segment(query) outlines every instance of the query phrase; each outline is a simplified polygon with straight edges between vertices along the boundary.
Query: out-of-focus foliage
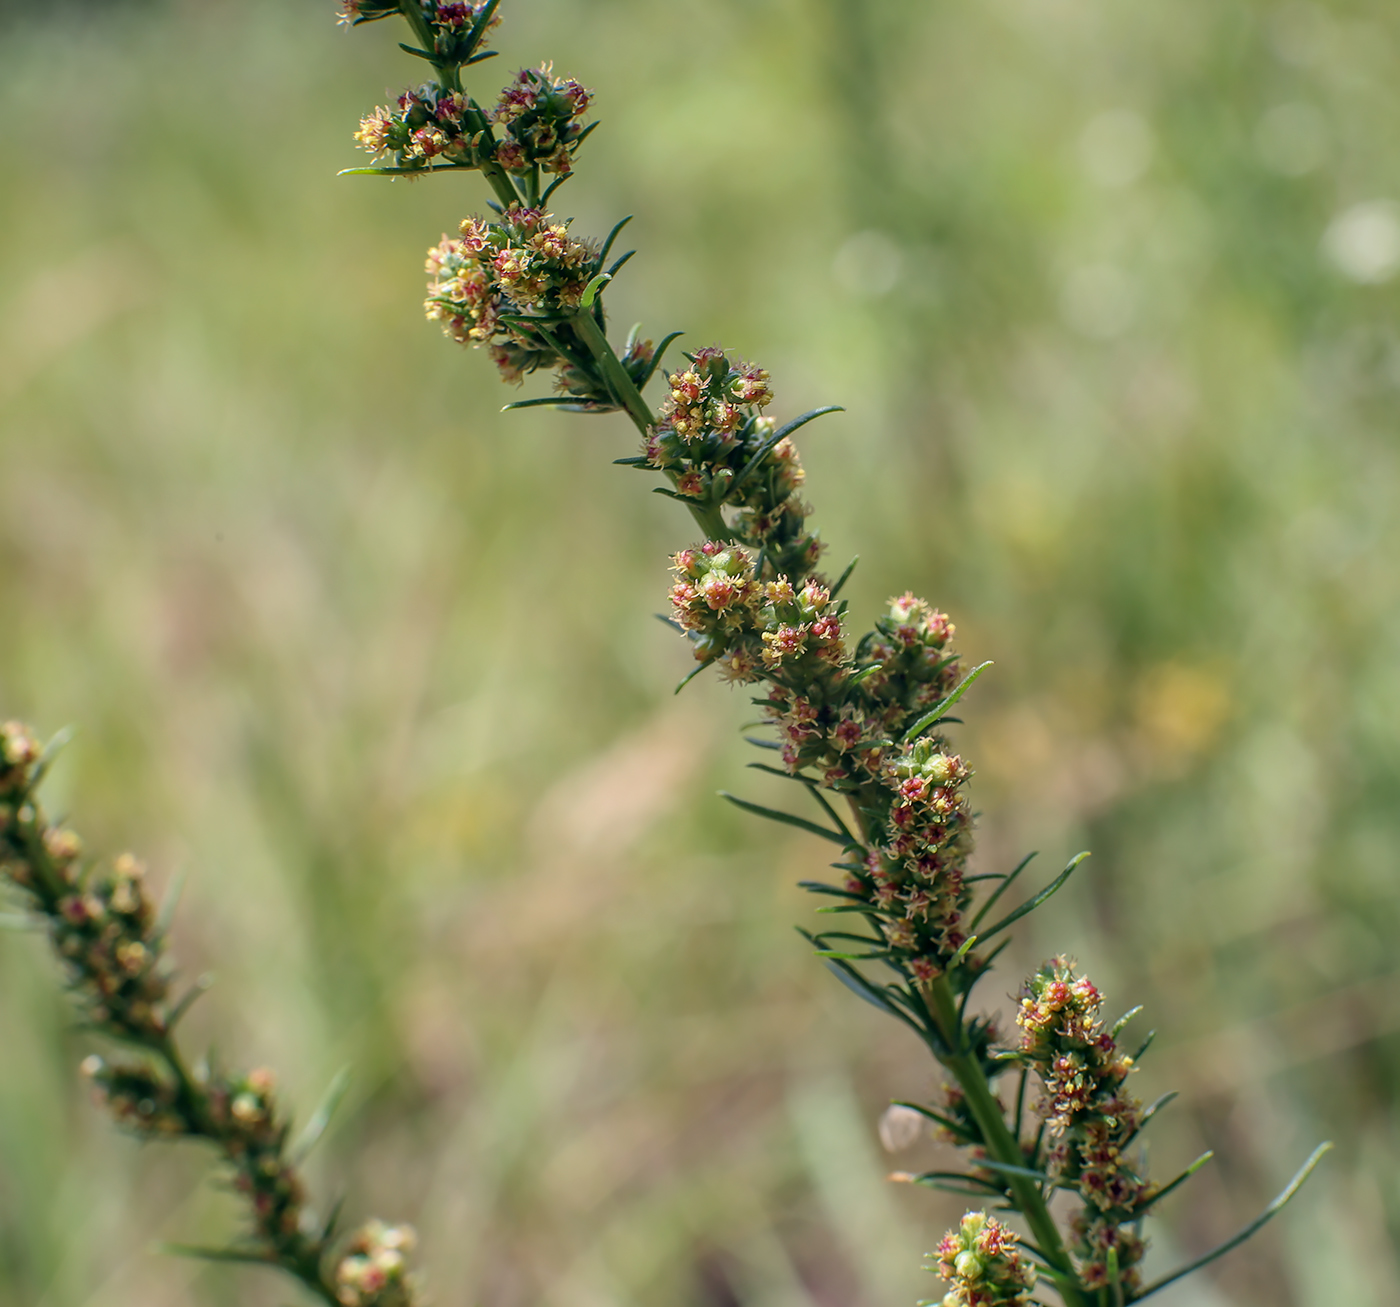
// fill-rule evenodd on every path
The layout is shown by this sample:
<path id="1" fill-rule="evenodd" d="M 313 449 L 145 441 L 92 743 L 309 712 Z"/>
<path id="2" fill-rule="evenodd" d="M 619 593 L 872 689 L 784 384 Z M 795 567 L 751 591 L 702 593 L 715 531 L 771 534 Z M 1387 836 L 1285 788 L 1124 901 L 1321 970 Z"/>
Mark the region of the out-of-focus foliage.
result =
<path id="1" fill-rule="evenodd" d="M 652 617 L 685 522 L 608 461 L 634 452 L 623 420 L 509 414 L 488 359 L 464 356 L 420 320 L 421 251 L 485 198 L 475 181 L 338 179 L 359 113 L 417 72 L 379 28 L 338 34 L 326 5 L 187 2 L 0 10 L 0 711 L 81 732 L 53 787 L 97 848 L 143 850 L 160 876 L 189 872 L 176 952 L 220 979 L 190 1027 L 240 1064 L 272 1063 L 306 1111 L 339 1065 L 353 1063 L 356 1087 L 319 1160 L 326 1191 L 420 1228 L 440 1304 L 904 1303 L 933 1289 L 917 1262 L 957 1213 L 935 1196 L 885 1186 L 874 1124 L 886 1100 L 935 1090 L 920 1052 L 831 981 L 788 928 L 811 910 L 792 886 L 824 853 L 723 808 L 712 792 L 741 780 L 743 699 L 704 679 L 672 699 L 686 655 Z M 1168 1200 L 1155 1263 L 1204 1248 L 1245 1221 L 1321 1135 L 1342 1146 L 1280 1226 L 1165 1303 L 1384 1307 L 1400 1279 L 1400 984 L 1400 421 L 1399 32 L 1383 2 L 994 0 L 990 3 L 544 0 L 511 6 L 483 89 L 543 57 L 599 90 L 603 123 L 558 204 L 594 234 L 630 210 L 640 255 L 610 294 L 615 316 L 726 343 L 772 368 L 780 417 L 832 401 L 848 410 L 803 434 L 810 493 L 837 566 L 857 550 L 856 609 L 911 586 L 953 613 L 967 654 L 997 660 L 966 703 L 986 865 L 1003 870 L 1025 848 L 1096 851 L 1077 883 L 1025 932 L 1001 990 L 1051 950 L 1077 953 L 1122 1008 L 1141 1001 L 1161 1033 L 1136 1092 L 1186 1091 L 1152 1143 L 1159 1175 L 1211 1145 L 1223 1159 L 1190 1202 Z M 201 1182 L 205 1159 L 115 1138 L 74 1075 L 80 1053 L 40 940 L 0 936 L 0 1301 L 52 1307 L 280 1303 L 269 1279 L 152 1254 L 154 1239 L 216 1239 L 236 1209 Z"/>

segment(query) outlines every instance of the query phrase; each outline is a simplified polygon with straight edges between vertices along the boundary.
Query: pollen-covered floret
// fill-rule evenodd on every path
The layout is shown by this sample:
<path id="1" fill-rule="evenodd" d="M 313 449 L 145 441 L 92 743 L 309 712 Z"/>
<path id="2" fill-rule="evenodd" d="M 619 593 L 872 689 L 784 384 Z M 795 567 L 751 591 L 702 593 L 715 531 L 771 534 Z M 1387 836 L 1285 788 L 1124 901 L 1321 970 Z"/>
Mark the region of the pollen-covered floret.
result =
<path id="1" fill-rule="evenodd" d="M 524 173 L 537 166 L 548 172 L 564 175 L 571 171 L 573 154 L 587 132 L 581 120 L 592 100 L 592 94 L 574 79 L 556 79 L 548 62 L 537 69 L 522 69 L 503 91 L 490 117 L 503 131 L 495 150 L 495 160 L 510 173 Z"/>
<path id="2" fill-rule="evenodd" d="M 946 1235 L 936 1253 L 938 1274 L 954 1286 L 943 1300 L 943 1307 L 1023 1307 L 1030 1302 L 1037 1276 L 1034 1266 L 1022 1255 L 1017 1237 L 1011 1230 L 983 1212 L 970 1212 L 962 1218 L 959 1229 Z"/>
<path id="3" fill-rule="evenodd" d="M 755 630 L 761 591 L 755 579 L 752 559 L 744 549 L 708 541 L 702 547 L 683 550 L 672 558 L 676 578 L 670 595 L 676 622 L 690 635 L 696 660 L 706 662 L 725 657 L 735 679 L 747 679 L 757 663 L 751 646 L 756 645 Z"/>
<path id="4" fill-rule="evenodd" d="M 481 126 L 465 95 L 430 82 L 403 92 L 392 106 L 379 106 L 363 119 L 353 138 L 375 158 L 401 169 L 416 170 L 424 168 L 440 157 L 446 163 L 462 166 L 480 165 Z"/>
<path id="5" fill-rule="evenodd" d="M 548 339 L 519 315 L 576 308 L 597 268 L 598 256 L 593 246 L 570 237 L 567 223 L 558 223 L 541 210 L 516 205 L 495 223 L 474 217 L 462 222 L 459 237 L 445 237 L 428 252 L 426 269 L 430 276 L 425 310 L 429 319 L 442 322 L 445 333 L 464 344 L 491 344 L 493 355 L 506 378 L 513 381 L 541 366 L 558 366 L 564 362 Z"/>
<path id="6" fill-rule="evenodd" d="M 690 367 L 669 376 L 669 392 L 661 407 L 661 429 L 672 431 L 687 444 L 703 439 L 708 434 L 733 434 L 751 414 L 744 410 L 762 410 L 772 399 L 768 372 L 752 364 L 733 360 L 719 347 L 706 347 L 692 356 Z"/>

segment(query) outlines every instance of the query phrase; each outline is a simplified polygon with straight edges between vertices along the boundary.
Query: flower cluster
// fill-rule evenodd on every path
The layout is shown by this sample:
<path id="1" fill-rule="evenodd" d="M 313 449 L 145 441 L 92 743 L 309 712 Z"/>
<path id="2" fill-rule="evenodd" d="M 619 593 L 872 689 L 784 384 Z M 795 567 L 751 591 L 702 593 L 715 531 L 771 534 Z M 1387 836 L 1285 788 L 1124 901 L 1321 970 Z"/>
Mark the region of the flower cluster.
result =
<path id="1" fill-rule="evenodd" d="M 666 471 L 680 495 L 700 506 L 731 509 L 733 535 L 762 554 L 760 573 L 766 580 L 784 574 L 796 585 L 811 572 L 821 553 L 820 541 L 804 525 L 810 510 L 797 495 L 805 476 L 794 444 L 760 413 L 772 400 L 767 370 L 729 357 L 722 349 L 710 347 L 689 356 L 691 366 L 670 375 L 659 421 L 646 435 L 641 466 Z"/>
<path id="2" fill-rule="evenodd" d="M 499 16 L 494 11 L 483 25 L 482 19 L 487 9 L 486 0 L 475 3 L 440 3 L 436 0 L 419 0 L 418 17 L 422 25 L 419 30 L 430 35 L 431 49 L 423 51 L 440 67 L 459 67 L 474 60 L 482 38 L 500 22 Z M 400 4 L 381 0 L 340 0 L 341 6 L 338 23 L 356 25 L 389 17 L 403 12 Z"/>
<path id="3" fill-rule="evenodd" d="M 982 1212 L 970 1212 L 963 1217 L 958 1230 L 947 1233 L 936 1252 L 938 1273 L 955 1287 L 942 1299 L 942 1307 L 1026 1307 L 1037 1278 L 1034 1266 L 1022 1256 L 1015 1234 L 995 1219 Z"/>
<path id="4" fill-rule="evenodd" d="M 30 733 L 16 722 L 0 726 L 0 868 L 14 884 L 27 891 L 44 914 L 56 951 L 65 964 L 71 988 L 90 1022 L 136 1039 L 158 1038 L 166 1031 L 169 973 L 156 923 L 157 914 L 145 888 L 144 869 L 131 855 L 121 855 L 108 869 L 86 869 L 81 860 L 82 842 L 71 829 L 46 822 L 28 798 L 40 752 Z"/>
<path id="5" fill-rule="evenodd" d="M 458 166 L 476 167 L 491 155 L 491 146 L 485 142 L 480 114 L 461 92 L 448 90 L 431 81 L 401 94 L 392 106 L 379 106 L 363 119 L 353 138 L 377 160 L 389 160 L 396 168 L 412 170 L 429 166 L 436 159 Z"/>
<path id="6" fill-rule="evenodd" d="M 565 175 L 571 171 L 573 153 L 587 132 L 580 119 L 591 103 L 592 94 L 574 79 L 556 79 L 548 62 L 537 69 L 523 69 L 503 91 L 490 119 L 504 130 L 495 148 L 495 160 L 509 172 L 522 175 L 537 165 L 546 172 Z"/>
<path id="7" fill-rule="evenodd" d="M 462 222 L 458 239 L 445 236 L 428 254 L 426 268 L 431 277 L 425 309 L 429 318 L 442 322 L 445 333 L 464 344 L 488 344 L 505 380 L 518 381 L 525 373 L 570 361 L 576 339 L 569 324 L 552 319 L 578 307 L 591 278 L 597 273 L 600 260 L 596 248 L 569 236 L 567 224 L 556 223 L 542 210 L 516 205 L 494 223 L 473 217 Z"/>
<path id="8" fill-rule="evenodd" d="M 413 1277 L 407 1273 L 406 1253 L 411 1252 L 416 1242 L 414 1231 L 408 1226 L 388 1226 L 377 1220 L 364 1225 L 351 1239 L 335 1271 L 336 1294 L 339 1302 L 346 1307 L 411 1307 L 418 1301 Z"/>
<path id="9" fill-rule="evenodd" d="M 108 1108 L 119 1125 L 142 1138 L 173 1137 L 189 1133 L 189 1125 L 175 1086 L 149 1062 L 128 1058 L 113 1064 L 96 1055 L 91 1055 L 82 1062 L 82 1073 L 94 1082 L 99 1101 Z"/>
<path id="10" fill-rule="evenodd" d="M 1116 1254 L 1119 1282 L 1128 1292 L 1136 1287 L 1145 1246 L 1137 1226 L 1143 1210 L 1156 1191 L 1124 1154 L 1143 1123 L 1142 1103 L 1124 1089 L 1134 1065 L 1100 1021 L 1102 994 L 1087 977 L 1077 975 L 1070 961 L 1055 957 L 1027 981 L 1016 1019 L 1022 1031 L 1021 1058 L 1038 1072 L 1046 1093 L 1041 1107 L 1053 1141 L 1045 1164 L 1059 1186 L 1076 1189 L 1085 1206 L 1072 1223 L 1084 1286 L 1098 1288 L 1110 1284 L 1110 1253 Z"/>

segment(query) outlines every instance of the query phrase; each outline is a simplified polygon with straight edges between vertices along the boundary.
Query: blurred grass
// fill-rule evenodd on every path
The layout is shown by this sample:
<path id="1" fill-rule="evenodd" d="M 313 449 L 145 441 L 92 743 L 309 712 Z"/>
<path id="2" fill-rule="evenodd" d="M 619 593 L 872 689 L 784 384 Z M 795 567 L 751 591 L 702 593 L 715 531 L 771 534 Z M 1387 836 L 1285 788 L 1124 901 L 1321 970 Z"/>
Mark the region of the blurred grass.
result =
<path id="1" fill-rule="evenodd" d="M 653 618 L 684 523 L 608 460 L 633 451 L 623 423 L 496 412 L 511 394 L 420 320 L 421 251 L 482 199 L 470 181 L 393 185 L 332 175 L 356 161 L 348 132 L 381 89 L 415 75 L 381 27 L 337 34 L 326 7 L 197 1 L 48 9 L 11 2 L 0 29 L 0 696 L 5 714 L 81 729 L 53 788 L 96 849 L 140 848 L 161 878 L 188 871 L 177 953 L 220 979 L 189 1028 L 241 1064 L 272 1063 L 303 1112 L 342 1063 L 357 1077 L 318 1177 L 351 1211 L 417 1221 L 440 1304 L 902 1303 L 935 1290 L 917 1263 L 956 1212 L 937 1197 L 885 1185 L 873 1127 L 883 1102 L 937 1087 L 919 1053 L 825 977 L 788 928 L 811 910 L 792 886 L 823 854 L 722 808 L 713 790 L 740 785 L 742 700 L 707 682 L 671 698 L 686 657 Z M 611 296 L 615 322 L 721 340 L 772 367 L 783 412 L 842 402 L 803 442 L 811 493 L 838 566 L 858 550 L 857 612 L 910 585 L 955 614 L 964 651 L 997 660 L 967 713 L 988 867 L 1092 847 L 1096 856 L 1024 937 L 1002 989 L 1045 951 L 1070 950 L 1162 1032 L 1139 1091 L 1186 1090 L 1153 1146 L 1161 1176 L 1213 1146 L 1222 1160 L 1164 1213 L 1155 1255 L 1201 1251 L 1253 1215 L 1320 1136 L 1342 1145 L 1294 1212 L 1175 1303 L 1325 1307 L 1393 1302 L 1400 1242 L 1400 1009 L 1394 980 L 1400 929 L 1400 478 L 1398 290 L 1388 277 L 1400 60 L 1393 14 L 1375 0 L 1321 6 L 1202 0 L 1128 9 L 1094 0 L 999 0 L 975 10 L 903 0 L 719 0 L 705 7 L 541 0 L 510 14 L 484 85 L 545 56 L 599 90 L 603 125 L 561 200 L 587 234 L 632 211 L 639 257 Z M 283 1303 L 277 1284 L 152 1255 L 153 1240 L 218 1238 L 235 1208 L 205 1184 L 202 1157 L 116 1138 L 75 1081 L 79 1051 L 39 940 L 0 938 L 0 1301 L 44 1307 Z"/>

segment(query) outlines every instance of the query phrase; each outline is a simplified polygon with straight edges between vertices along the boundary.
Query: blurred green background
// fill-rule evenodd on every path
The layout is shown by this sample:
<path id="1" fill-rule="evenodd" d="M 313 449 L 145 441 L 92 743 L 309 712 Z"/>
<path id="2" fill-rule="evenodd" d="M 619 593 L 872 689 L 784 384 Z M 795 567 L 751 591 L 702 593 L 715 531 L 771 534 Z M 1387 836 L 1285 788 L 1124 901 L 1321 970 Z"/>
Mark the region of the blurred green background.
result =
<path id="1" fill-rule="evenodd" d="M 331 5 L 218 0 L 53 6 L 8 0 L 0 26 L 0 713 L 80 731 L 50 789 L 97 850 L 139 849 L 160 881 L 188 873 L 175 949 L 186 970 L 219 978 L 187 1029 L 240 1065 L 272 1064 L 303 1116 L 339 1066 L 354 1066 L 354 1090 L 314 1169 L 323 1192 L 420 1229 L 438 1307 L 848 1307 L 940 1294 L 919 1261 L 958 1212 L 947 1198 L 884 1183 L 885 1172 L 948 1161 L 930 1140 L 892 1159 L 875 1136 L 884 1103 L 939 1087 L 919 1049 L 828 978 L 791 929 L 813 907 L 792 885 L 828 855 L 721 805 L 720 786 L 773 801 L 733 730 L 752 710 L 713 680 L 671 696 L 687 655 L 654 618 L 687 523 L 611 461 L 635 444 L 624 421 L 497 411 L 514 393 L 420 318 L 422 251 L 484 198 L 474 178 L 403 184 L 344 177 L 358 115 L 417 74 L 391 25 L 337 31 Z M 836 566 L 863 555 L 850 593 L 863 624 L 884 597 L 912 586 L 955 615 L 962 650 L 998 664 L 972 695 L 960 745 L 976 766 L 986 870 L 1041 848 L 1045 873 L 1081 846 L 1096 856 L 1023 935 L 986 1001 L 1005 1007 L 1020 973 L 1054 950 L 1078 955 L 1121 1009 L 1142 1001 L 1160 1036 L 1137 1092 L 1184 1091 L 1151 1143 L 1162 1179 L 1211 1146 L 1220 1160 L 1162 1209 L 1154 1265 L 1201 1251 L 1250 1219 L 1321 1136 L 1340 1144 L 1293 1211 L 1162 1307 L 1387 1307 L 1400 1283 L 1400 441 L 1400 153 L 1400 30 L 1387 3 L 846 0 L 507 0 L 502 53 L 474 82 L 485 97 L 516 67 L 547 57 L 597 90 L 602 123 L 557 207 L 595 234 L 629 211 L 639 256 L 610 296 L 614 322 L 723 342 L 772 368 L 780 415 L 835 401 L 847 410 L 803 432 L 810 491 Z M 263 1272 L 206 1268 L 153 1253 L 158 1240 L 217 1241 L 237 1218 L 197 1149 L 140 1147 L 112 1132 L 74 1073 L 81 1053 L 41 939 L 0 935 L 0 1302 L 25 1307 L 276 1306 L 292 1292 Z"/>

